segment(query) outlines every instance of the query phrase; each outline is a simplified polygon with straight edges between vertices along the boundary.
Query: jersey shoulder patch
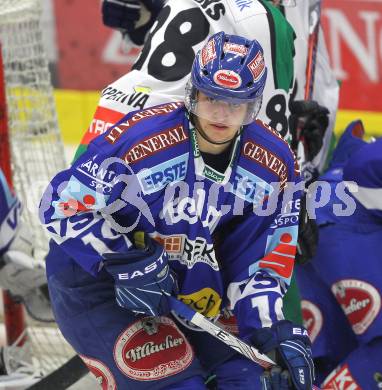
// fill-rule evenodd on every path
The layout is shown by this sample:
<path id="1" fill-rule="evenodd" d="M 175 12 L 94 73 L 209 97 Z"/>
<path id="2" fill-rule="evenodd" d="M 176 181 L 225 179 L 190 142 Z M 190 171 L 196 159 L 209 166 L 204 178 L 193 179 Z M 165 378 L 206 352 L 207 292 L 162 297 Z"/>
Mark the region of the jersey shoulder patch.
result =
<path id="1" fill-rule="evenodd" d="M 172 102 L 148 108 L 144 110 L 131 112 L 126 115 L 116 124 L 109 129 L 103 137 L 109 144 L 116 144 L 124 134 L 128 131 L 134 139 L 143 138 L 153 132 L 152 131 L 153 123 L 156 127 L 160 127 L 160 123 L 164 121 L 161 119 L 169 120 L 173 117 L 178 117 L 175 113 L 182 109 L 184 103 L 178 102 Z M 137 128 L 140 132 L 136 131 Z"/>

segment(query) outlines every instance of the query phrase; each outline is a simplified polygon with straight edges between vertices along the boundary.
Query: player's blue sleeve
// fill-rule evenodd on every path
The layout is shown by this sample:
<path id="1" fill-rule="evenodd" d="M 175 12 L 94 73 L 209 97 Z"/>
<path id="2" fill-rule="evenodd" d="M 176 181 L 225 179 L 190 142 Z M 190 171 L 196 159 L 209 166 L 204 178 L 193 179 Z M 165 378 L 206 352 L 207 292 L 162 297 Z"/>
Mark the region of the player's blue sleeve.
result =
<path id="1" fill-rule="evenodd" d="M 357 211 L 362 221 L 366 217 L 380 223 L 382 216 L 382 138 L 378 138 L 375 142 L 363 146 L 358 151 L 354 153 L 345 166 L 343 172 L 343 179 L 354 197 L 358 203 Z"/>
<path id="2" fill-rule="evenodd" d="M 57 174 L 47 188 L 41 200 L 39 211 L 40 219 L 56 242 L 67 254 L 75 260 L 87 271 L 93 274 L 97 274 L 101 263 L 103 253 L 126 252 L 131 244 L 123 230 L 114 217 L 124 212 L 128 202 L 123 200 L 128 181 L 134 176 L 128 174 L 126 165 L 122 159 L 115 157 L 109 157 L 116 151 L 111 151 L 105 147 L 101 149 L 93 142 L 86 152 L 68 169 Z"/>
<path id="3" fill-rule="evenodd" d="M 288 167 L 289 171 L 287 184 L 285 188 L 276 188 L 262 206 L 258 206 L 253 210 L 247 210 L 242 217 L 238 218 L 237 222 L 229 227 L 229 232 L 221 248 L 228 281 L 227 297 L 231 308 L 236 316 L 241 337 L 249 337 L 255 328 L 268 327 L 275 322 L 284 318 L 282 311 L 282 298 L 289 287 L 293 271 L 297 243 L 300 202 L 303 186 L 299 173 L 296 168 L 292 154 L 290 154 Z M 268 213 L 263 213 L 260 209 L 268 209 Z"/>
<path id="4" fill-rule="evenodd" d="M 3 173 L 0 168 L 0 256 L 5 252 L 13 240 L 16 234 L 18 229 L 21 211 L 22 207 L 20 202 L 14 193 L 10 189 Z"/>

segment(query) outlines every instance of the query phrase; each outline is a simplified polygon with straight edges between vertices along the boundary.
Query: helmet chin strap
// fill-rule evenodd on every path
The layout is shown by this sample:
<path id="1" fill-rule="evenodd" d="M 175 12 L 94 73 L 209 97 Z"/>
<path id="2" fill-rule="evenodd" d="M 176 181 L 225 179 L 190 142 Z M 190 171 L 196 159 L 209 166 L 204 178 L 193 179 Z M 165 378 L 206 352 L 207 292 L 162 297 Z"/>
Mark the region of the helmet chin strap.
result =
<path id="1" fill-rule="evenodd" d="M 198 121 L 196 116 L 195 115 L 191 113 L 190 115 L 190 119 L 191 123 L 195 126 L 195 128 L 200 135 L 201 135 L 203 139 L 210 143 L 214 145 L 222 145 L 230 143 L 234 140 L 239 136 L 241 135 L 243 129 L 242 125 L 240 128 L 235 135 L 235 136 L 230 139 L 226 141 L 217 142 L 210 139 L 207 135 L 201 128 Z"/>

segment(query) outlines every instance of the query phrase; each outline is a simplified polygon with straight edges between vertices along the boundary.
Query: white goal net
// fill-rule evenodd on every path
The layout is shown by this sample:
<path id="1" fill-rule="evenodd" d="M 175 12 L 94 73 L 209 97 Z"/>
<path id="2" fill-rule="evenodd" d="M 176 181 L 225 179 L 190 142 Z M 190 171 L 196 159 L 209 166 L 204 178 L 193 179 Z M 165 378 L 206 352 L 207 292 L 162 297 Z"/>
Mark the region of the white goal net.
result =
<path id="1" fill-rule="evenodd" d="M 36 264 L 42 262 L 47 252 L 48 238 L 39 222 L 37 208 L 43 191 L 56 172 L 65 168 L 64 150 L 58 126 L 50 75 L 43 45 L 41 26 L 41 5 L 39 0 L 0 0 L 0 42 L 3 60 L 2 66 L 4 75 L 8 128 L 9 150 L 13 185 L 18 196 L 24 205 L 23 220 L 34 235 Z M 28 318 L 26 330 L 28 337 L 28 345 L 36 371 L 45 375 L 58 367 L 75 354 L 64 340 L 55 324 L 49 325 L 33 322 Z M 0 159 L 8 157 L 2 152 Z"/>

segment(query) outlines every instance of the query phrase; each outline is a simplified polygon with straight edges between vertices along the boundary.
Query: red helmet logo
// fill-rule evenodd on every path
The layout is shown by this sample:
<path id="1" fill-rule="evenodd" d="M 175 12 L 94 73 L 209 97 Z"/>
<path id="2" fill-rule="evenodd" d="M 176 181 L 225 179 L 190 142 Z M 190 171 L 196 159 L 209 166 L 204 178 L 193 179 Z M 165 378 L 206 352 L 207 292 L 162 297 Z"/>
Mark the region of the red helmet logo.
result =
<path id="1" fill-rule="evenodd" d="M 206 64 L 207 64 L 212 61 L 217 57 L 216 52 L 214 39 L 212 39 L 205 45 L 201 51 L 200 58 L 200 65 L 202 69 Z"/>
<path id="2" fill-rule="evenodd" d="M 228 70 L 222 69 L 224 70 L 219 70 L 214 74 L 213 78 L 215 83 L 223 87 L 231 89 L 235 89 L 241 86 L 242 82 L 241 77 L 236 72 L 229 70 Z"/>
<path id="3" fill-rule="evenodd" d="M 265 71 L 265 65 L 264 58 L 261 52 L 259 51 L 256 55 L 254 59 L 247 65 L 249 69 L 252 74 L 254 81 L 256 82 L 261 78 Z"/>
<path id="4" fill-rule="evenodd" d="M 225 42 L 223 47 L 223 51 L 226 52 L 243 56 L 247 55 L 248 51 L 248 48 L 243 45 L 238 44 L 229 42 Z"/>

